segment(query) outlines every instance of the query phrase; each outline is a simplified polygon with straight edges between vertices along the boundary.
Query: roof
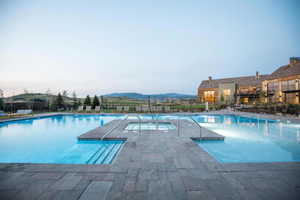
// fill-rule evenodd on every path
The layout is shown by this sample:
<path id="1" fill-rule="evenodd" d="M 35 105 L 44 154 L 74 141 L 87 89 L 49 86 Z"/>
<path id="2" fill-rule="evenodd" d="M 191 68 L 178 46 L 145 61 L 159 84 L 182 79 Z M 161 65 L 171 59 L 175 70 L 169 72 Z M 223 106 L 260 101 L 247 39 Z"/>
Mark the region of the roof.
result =
<path id="1" fill-rule="evenodd" d="M 269 76 L 268 80 L 272 79 L 288 77 L 289 76 L 300 75 L 300 62 L 292 65 L 285 65 L 280 67 L 276 70 Z"/>
<path id="2" fill-rule="evenodd" d="M 230 83 L 234 82 L 240 86 L 260 86 L 262 81 L 267 79 L 270 76 L 268 75 L 260 75 L 260 79 L 256 79 L 256 76 L 249 76 L 239 77 L 220 79 L 216 79 L 210 80 L 212 81 L 206 80 L 202 81 L 199 87 L 200 88 L 218 88 L 219 86 L 219 84 Z"/>

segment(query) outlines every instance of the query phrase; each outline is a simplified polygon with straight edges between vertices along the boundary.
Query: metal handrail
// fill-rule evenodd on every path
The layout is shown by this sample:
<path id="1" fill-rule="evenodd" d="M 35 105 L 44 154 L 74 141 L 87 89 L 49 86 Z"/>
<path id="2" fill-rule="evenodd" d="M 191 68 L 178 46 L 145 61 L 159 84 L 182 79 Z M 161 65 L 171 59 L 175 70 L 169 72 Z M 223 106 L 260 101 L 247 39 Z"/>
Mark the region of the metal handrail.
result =
<path id="1" fill-rule="evenodd" d="M 139 114 L 131 114 L 133 115 L 128 115 L 129 118 L 129 116 L 136 117 L 137 117 L 139 125 L 139 135 L 141 135 L 141 122 L 142 120 Z M 130 129 L 130 131 L 131 131 L 131 130 Z M 133 131 L 134 131 L 134 130 L 133 129 Z"/>
<path id="2" fill-rule="evenodd" d="M 202 138 L 202 126 L 191 116 L 190 115 L 191 120 L 199 126 L 200 130 L 200 141 Z"/>
<path id="3" fill-rule="evenodd" d="M 142 119 L 141 119 L 140 115 L 137 115 L 137 117 L 139 120 L 139 136 L 141 136 L 141 123 Z"/>
<path id="4" fill-rule="evenodd" d="M 178 131 L 177 129 L 178 133 L 178 138 L 180 135 L 180 120 L 178 115 L 177 122 L 177 127 Z"/>
<path id="5" fill-rule="evenodd" d="M 101 140 L 105 140 L 103 139 L 108 135 L 121 124 L 122 121 L 127 120 L 129 116 L 127 114 L 124 119 L 119 121 L 120 122 L 116 125 L 105 134 L 101 137 Z"/>

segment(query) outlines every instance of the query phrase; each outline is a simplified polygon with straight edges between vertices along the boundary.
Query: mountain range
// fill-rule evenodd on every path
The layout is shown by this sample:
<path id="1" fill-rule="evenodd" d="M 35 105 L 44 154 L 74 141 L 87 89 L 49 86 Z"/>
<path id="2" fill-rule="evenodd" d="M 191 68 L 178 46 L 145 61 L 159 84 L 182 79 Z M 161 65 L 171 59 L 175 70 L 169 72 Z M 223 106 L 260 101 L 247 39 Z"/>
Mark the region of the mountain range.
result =
<path id="1" fill-rule="evenodd" d="M 106 97 L 121 97 L 133 99 L 143 100 L 148 99 L 149 96 L 152 99 L 164 100 L 168 98 L 179 99 L 189 99 L 196 98 L 196 96 L 195 95 L 181 94 L 177 93 L 173 93 L 155 94 L 150 94 L 132 93 L 113 93 L 104 95 Z"/>

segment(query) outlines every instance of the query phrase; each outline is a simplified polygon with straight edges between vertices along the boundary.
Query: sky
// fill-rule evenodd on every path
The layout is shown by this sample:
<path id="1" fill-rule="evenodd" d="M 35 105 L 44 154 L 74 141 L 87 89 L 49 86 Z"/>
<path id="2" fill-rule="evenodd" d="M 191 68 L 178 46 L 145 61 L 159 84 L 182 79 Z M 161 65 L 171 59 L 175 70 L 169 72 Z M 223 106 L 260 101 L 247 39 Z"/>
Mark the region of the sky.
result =
<path id="1" fill-rule="evenodd" d="M 53 94 L 63 90 L 74 91 L 80 96 L 118 92 L 137 92 L 149 94 L 173 92 L 191 94 L 196 94 L 198 85 L 209 76 L 220 78 L 253 75 L 258 71 L 263 74 L 270 73 L 280 66 L 288 64 L 290 56 L 300 56 L 300 0 L 184 0 L 154 0 L 150 1 L 130 0 L 93 1 L 57 0 L 42 1 L 34 0 L 0 0 L 0 87 L 6 96 L 21 93 L 25 89 L 31 92 L 44 92 L 49 89 Z"/>

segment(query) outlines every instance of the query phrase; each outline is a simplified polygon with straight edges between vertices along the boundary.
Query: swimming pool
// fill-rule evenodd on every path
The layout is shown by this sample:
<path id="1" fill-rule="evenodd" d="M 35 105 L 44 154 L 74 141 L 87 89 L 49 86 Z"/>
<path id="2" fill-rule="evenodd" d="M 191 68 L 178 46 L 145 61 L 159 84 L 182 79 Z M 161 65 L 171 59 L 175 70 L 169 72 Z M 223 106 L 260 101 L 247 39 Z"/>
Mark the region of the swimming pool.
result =
<path id="1" fill-rule="evenodd" d="M 125 115 L 58 115 L 56 116 L 0 123 L 0 163 L 55 163 L 78 164 L 108 164 L 112 162 L 117 153 L 123 145 L 123 141 L 78 141 L 77 136 L 105 124 L 114 119 L 123 118 Z M 291 162 L 300 161 L 300 124 L 285 123 L 271 120 L 249 118 L 232 115 L 193 115 L 193 118 L 204 127 L 225 136 L 225 141 L 195 141 L 198 145 L 206 151 L 219 162 L 229 163 L 262 162 Z M 183 119 L 189 120 L 190 116 L 174 115 L 140 115 L 142 119 L 153 120 L 158 119 L 162 120 Z M 133 129 L 138 127 L 133 125 Z"/>
<path id="2" fill-rule="evenodd" d="M 11 122 L 0 123 L 0 163 L 54 163 L 77 164 L 107 164 L 111 163 L 114 157 L 121 147 L 124 141 L 78 141 L 77 136 L 102 125 L 114 119 L 122 117 L 118 115 L 103 116 L 101 115 L 58 115 L 56 116 L 46 117 L 34 119 L 23 120 Z"/>
<path id="3" fill-rule="evenodd" d="M 193 118 L 203 126 L 226 137 L 224 141 L 196 141 L 199 146 L 201 147 L 217 160 L 224 163 L 234 163 L 257 162 L 291 162 L 300 161 L 300 124 L 285 123 L 278 121 L 263 119 L 259 119 L 243 117 L 232 115 L 200 115 Z"/>

